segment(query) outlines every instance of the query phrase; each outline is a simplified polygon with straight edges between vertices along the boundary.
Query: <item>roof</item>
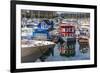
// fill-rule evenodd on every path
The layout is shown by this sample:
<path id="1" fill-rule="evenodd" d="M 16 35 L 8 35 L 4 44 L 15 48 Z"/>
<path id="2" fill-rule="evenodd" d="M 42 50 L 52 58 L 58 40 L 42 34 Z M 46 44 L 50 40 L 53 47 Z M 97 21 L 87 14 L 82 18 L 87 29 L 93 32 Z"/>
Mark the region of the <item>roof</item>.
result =
<path id="1" fill-rule="evenodd" d="M 76 26 L 74 24 L 66 23 L 61 23 L 60 26 Z"/>

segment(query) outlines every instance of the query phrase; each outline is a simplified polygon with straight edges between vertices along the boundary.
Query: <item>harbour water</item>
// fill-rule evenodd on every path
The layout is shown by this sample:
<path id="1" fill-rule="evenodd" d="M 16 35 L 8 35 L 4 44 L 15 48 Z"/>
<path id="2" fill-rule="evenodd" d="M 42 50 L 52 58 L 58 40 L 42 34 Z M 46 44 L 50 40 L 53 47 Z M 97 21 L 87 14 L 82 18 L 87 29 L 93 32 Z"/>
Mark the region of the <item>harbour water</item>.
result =
<path id="1" fill-rule="evenodd" d="M 73 60 L 71 61 L 76 60 L 89 60 L 90 58 L 90 49 L 87 49 L 89 50 L 85 53 L 80 52 L 79 47 L 80 46 L 77 40 L 76 39 L 75 52 L 76 52 L 74 56 L 72 57 L 61 56 L 60 53 L 59 48 L 60 50 L 59 46 L 60 48 L 60 44 L 56 44 L 54 48 L 54 53 L 53 57 L 51 53 L 50 56 L 49 56 L 44 60 L 45 62 L 54 61 L 69 61 Z M 40 62 L 40 60 L 38 58 L 36 62 Z"/>
<path id="2" fill-rule="evenodd" d="M 21 48 L 25 51 L 21 51 L 23 55 L 25 52 L 25 56 L 23 57 L 22 55 L 21 59 L 22 58 L 24 62 L 41 62 L 64 61 L 82 60 L 89 60 L 90 58 L 90 47 L 89 43 L 90 37 L 90 15 L 89 13 L 75 12 L 51 11 L 43 11 L 27 10 L 21 10 L 22 13 L 21 18 L 21 32 L 22 32 L 21 36 L 21 40 L 27 39 L 28 41 L 33 40 L 35 40 L 35 43 L 38 41 L 44 41 L 44 42 L 36 44 L 35 44 L 35 48 L 34 46 L 24 48 L 24 47 Z M 44 44 L 43 43 L 47 42 L 45 41 L 55 43 L 51 45 L 48 44 Z M 32 43 L 33 45 L 34 43 L 34 42 Z M 26 45 L 30 46 L 27 44 L 26 44 Z M 43 45 L 41 45 L 42 43 Z M 31 55 L 30 53 L 31 51 Z M 26 55 L 27 53 L 27 57 Z"/>

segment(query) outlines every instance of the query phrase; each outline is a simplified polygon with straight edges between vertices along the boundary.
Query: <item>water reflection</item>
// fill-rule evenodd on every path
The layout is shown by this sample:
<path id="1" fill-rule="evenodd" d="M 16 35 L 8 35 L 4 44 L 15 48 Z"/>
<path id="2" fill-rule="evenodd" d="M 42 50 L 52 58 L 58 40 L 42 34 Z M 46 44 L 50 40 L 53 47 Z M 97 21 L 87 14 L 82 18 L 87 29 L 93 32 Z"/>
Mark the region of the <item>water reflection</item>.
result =
<path id="1" fill-rule="evenodd" d="M 89 49 L 89 44 L 87 43 L 80 43 L 80 52 L 83 53 L 87 53 Z"/>
<path id="2" fill-rule="evenodd" d="M 67 38 L 67 42 L 66 42 L 62 45 L 61 46 L 60 51 L 60 55 L 63 56 L 70 57 L 71 56 L 75 56 L 75 51 L 76 39 L 74 38 Z"/>
<path id="3" fill-rule="evenodd" d="M 48 49 L 48 51 L 43 54 L 39 59 L 40 59 L 40 61 L 44 62 L 46 58 L 47 59 L 50 55 L 54 56 L 54 47 L 49 46 Z"/>
<path id="4" fill-rule="evenodd" d="M 43 62 L 46 61 L 61 61 L 64 60 L 62 61 L 66 60 L 64 61 L 69 60 L 76 60 L 89 59 L 90 58 L 89 49 L 89 41 L 87 42 L 83 42 L 79 39 L 73 38 L 69 38 L 65 39 L 65 40 L 60 37 L 58 39 L 57 37 L 52 40 L 55 41 L 56 45 L 55 47 L 47 47 L 50 49 L 42 55 L 39 59 L 41 59 L 39 60 Z"/>

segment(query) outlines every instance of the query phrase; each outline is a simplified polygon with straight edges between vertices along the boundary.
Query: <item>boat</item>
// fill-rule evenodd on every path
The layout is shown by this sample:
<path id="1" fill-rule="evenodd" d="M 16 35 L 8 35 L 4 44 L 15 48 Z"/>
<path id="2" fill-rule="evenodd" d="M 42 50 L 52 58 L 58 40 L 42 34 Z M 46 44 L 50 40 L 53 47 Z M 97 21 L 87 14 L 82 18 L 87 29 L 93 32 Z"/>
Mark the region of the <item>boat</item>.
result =
<path id="1" fill-rule="evenodd" d="M 89 30 L 89 26 L 81 26 L 80 34 L 78 39 L 79 45 L 80 43 L 80 48 L 79 48 L 81 53 L 87 53 L 89 49 L 89 41 L 90 35 Z"/>
<path id="2" fill-rule="evenodd" d="M 63 56 L 70 57 L 75 55 L 75 46 L 76 42 L 75 31 L 75 23 L 73 22 L 67 22 L 69 21 L 65 22 L 67 21 L 63 22 L 60 24 L 60 34 L 66 42 L 61 46 L 60 51 L 60 55 Z"/>
<path id="3" fill-rule="evenodd" d="M 23 40 L 21 42 L 22 46 L 21 44 L 21 62 L 23 63 L 30 62 L 34 62 L 38 59 L 49 50 L 49 46 L 50 47 L 54 48 L 55 44 L 55 43 L 48 41 L 41 41 L 33 40 L 29 41 Z"/>
<path id="4" fill-rule="evenodd" d="M 79 49 L 81 53 L 87 53 L 89 49 L 89 38 L 84 36 L 85 37 L 81 37 L 78 39 L 79 45 L 80 43 L 80 48 Z"/>

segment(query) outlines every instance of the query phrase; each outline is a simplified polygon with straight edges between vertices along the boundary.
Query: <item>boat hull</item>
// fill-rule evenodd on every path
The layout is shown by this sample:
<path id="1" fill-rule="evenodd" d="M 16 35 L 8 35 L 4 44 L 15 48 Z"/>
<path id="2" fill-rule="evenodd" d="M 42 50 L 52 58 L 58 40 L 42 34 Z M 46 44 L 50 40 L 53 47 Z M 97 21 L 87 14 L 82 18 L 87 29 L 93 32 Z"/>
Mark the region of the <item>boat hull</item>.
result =
<path id="1" fill-rule="evenodd" d="M 54 46 L 54 44 L 50 44 L 50 45 L 39 46 L 33 47 L 27 47 L 21 48 L 21 60 L 22 64 L 24 62 L 33 62 L 37 60 L 39 58 L 50 49 L 48 48 L 51 47 L 53 48 Z"/>

